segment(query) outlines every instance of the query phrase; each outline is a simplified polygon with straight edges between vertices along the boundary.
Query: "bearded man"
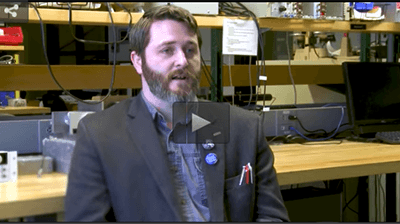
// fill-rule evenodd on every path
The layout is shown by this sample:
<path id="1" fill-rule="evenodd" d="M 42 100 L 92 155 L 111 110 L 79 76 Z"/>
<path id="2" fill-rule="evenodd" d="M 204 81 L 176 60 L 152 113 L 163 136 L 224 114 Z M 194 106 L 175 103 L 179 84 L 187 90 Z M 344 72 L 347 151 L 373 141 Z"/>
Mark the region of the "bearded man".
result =
<path id="1" fill-rule="evenodd" d="M 131 62 L 142 80 L 142 90 L 138 96 L 123 101 L 108 109 L 87 116 L 80 121 L 77 131 L 77 139 L 70 167 L 65 205 L 65 221 L 125 221 L 132 222 L 143 221 L 147 222 L 200 221 L 289 221 L 287 212 L 283 202 L 273 163 L 274 157 L 266 142 L 260 116 L 236 107 L 231 107 L 228 114 L 220 114 L 216 111 L 216 116 L 230 116 L 230 141 L 225 144 L 176 143 L 172 135 L 180 135 L 173 123 L 173 103 L 178 102 L 198 102 L 196 94 L 199 89 L 201 69 L 200 50 L 202 42 L 196 21 L 188 11 L 175 6 L 160 6 L 147 11 L 130 32 Z"/>

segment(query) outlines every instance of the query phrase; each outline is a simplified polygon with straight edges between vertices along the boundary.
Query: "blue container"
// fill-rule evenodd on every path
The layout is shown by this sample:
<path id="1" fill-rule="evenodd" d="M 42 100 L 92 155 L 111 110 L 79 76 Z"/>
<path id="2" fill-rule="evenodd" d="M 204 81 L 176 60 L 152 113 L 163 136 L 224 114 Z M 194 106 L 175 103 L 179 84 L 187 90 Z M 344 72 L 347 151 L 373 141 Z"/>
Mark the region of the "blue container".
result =
<path id="1" fill-rule="evenodd" d="M 373 9 L 374 5 L 374 3 L 372 2 L 355 2 L 354 5 L 354 9 L 358 11 L 359 12 L 367 12 Z M 350 6 L 352 6 L 352 3 L 350 3 Z"/>
<path id="2" fill-rule="evenodd" d="M 6 97 L 7 96 L 9 96 L 11 98 L 15 98 L 15 92 L 13 91 L 0 91 L 0 106 L 8 106 L 8 101 Z"/>

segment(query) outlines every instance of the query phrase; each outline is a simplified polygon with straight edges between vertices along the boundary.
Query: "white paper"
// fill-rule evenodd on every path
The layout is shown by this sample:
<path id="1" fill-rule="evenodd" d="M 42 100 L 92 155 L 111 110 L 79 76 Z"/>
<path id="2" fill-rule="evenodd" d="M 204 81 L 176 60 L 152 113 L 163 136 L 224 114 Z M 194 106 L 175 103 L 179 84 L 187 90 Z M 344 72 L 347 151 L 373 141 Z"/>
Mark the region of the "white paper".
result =
<path id="1" fill-rule="evenodd" d="M 267 76 L 259 76 L 259 80 L 267 81 L 265 80 L 267 80 Z"/>
<path id="2" fill-rule="evenodd" d="M 235 20 L 224 18 L 223 25 L 223 50 L 222 54 L 227 55 L 248 55 L 257 56 L 258 44 L 258 33 L 256 25 L 253 20 L 241 20 L 239 19 Z"/>

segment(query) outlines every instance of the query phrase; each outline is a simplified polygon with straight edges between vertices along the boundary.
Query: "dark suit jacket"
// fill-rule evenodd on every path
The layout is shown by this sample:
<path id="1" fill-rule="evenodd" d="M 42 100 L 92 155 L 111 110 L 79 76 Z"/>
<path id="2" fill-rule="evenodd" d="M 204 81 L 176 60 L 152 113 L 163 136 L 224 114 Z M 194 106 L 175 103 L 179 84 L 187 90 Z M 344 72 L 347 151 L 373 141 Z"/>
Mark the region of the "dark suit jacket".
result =
<path id="1" fill-rule="evenodd" d="M 65 221 L 106 221 L 114 218 L 118 221 L 183 221 L 179 198 L 173 184 L 173 174 L 168 162 L 166 149 L 162 148 L 157 136 L 156 128 L 142 98 L 138 96 L 124 101 L 106 110 L 89 115 L 80 121 L 77 132 L 77 139 L 71 162 L 65 201 Z M 260 118 L 257 114 L 234 107 L 230 108 L 230 142 L 226 144 L 217 144 L 212 151 L 217 154 L 219 161 L 214 165 L 209 165 L 202 163 L 210 212 L 212 221 L 288 221 L 288 216 L 282 198 L 273 165 L 273 155 L 265 140 Z M 254 184 L 239 184 L 242 166 L 249 162 L 253 166 Z M 198 145 L 203 161 L 208 152 Z"/>

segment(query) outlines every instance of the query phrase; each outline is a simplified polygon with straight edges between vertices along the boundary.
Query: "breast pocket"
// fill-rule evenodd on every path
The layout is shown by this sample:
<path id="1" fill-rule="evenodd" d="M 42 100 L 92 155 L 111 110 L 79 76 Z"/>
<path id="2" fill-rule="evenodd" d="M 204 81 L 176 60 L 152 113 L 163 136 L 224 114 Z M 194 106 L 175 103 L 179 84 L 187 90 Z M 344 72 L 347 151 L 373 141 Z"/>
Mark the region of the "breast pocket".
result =
<path id="1" fill-rule="evenodd" d="M 254 188 L 253 184 L 246 184 L 244 178 L 240 186 L 239 184 L 241 175 L 237 175 L 239 176 L 232 177 L 225 180 L 225 195 L 227 203 L 226 202 L 228 221 L 250 221 L 251 215 L 250 213 L 253 208 L 253 200 Z"/>

